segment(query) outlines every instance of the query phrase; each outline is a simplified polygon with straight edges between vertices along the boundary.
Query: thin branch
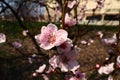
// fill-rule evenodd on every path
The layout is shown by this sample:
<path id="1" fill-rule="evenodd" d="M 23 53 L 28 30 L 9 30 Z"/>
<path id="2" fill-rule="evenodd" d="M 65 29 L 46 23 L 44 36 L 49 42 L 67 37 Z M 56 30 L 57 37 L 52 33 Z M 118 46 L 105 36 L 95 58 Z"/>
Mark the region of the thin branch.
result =
<path id="1" fill-rule="evenodd" d="M 3 0 L 1 0 L 12 12 L 17 20 L 18 20 L 20 27 L 25 30 L 28 30 L 23 24 L 21 20 L 18 15 L 14 10 L 8 3 Z M 40 55 L 42 56 L 46 56 L 46 54 L 43 54 L 41 50 L 40 49 L 40 48 L 35 39 L 33 35 L 29 32 L 27 33 L 32 40 L 35 45 L 35 47 Z"/>

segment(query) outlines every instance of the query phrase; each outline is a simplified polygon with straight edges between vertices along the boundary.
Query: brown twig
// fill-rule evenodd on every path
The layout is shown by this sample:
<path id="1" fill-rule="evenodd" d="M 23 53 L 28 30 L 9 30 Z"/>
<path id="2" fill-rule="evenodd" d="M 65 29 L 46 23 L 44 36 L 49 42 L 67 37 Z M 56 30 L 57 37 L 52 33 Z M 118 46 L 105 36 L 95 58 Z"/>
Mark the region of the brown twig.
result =
<path id="1" fill-rule="evenodd" d="M 20 27 L 24 30 L 28 30 L 23 24 L 21 20 L 18 15 L 14 10 L 8 3 L 3 0 L 1 0 L 12 12 L 17 20 L 18 20 Z M 29 32 L 27 33 L 32 40 L 35 46 L 35 47 L 40 55 L 42 56 L 46 56 L 46 54 L 42 54 L 44 53 L 40 50 L 40 48 L 35 39 L 33 35 Z"/>

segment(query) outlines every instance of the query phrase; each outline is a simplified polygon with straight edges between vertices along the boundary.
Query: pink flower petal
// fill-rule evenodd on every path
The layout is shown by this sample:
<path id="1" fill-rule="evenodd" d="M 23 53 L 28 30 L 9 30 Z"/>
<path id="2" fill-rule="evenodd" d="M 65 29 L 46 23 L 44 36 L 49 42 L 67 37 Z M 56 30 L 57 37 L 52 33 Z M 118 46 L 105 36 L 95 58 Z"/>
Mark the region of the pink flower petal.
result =
<path id="1" fill-rule="evenodd" d="M 70 14 L 66 13 L 65 18 L 65 24 L 69 26 L 71 26 L 75 25 L 77 21 L 75 20 L 77 19 L 73 19 L 68 15 Z"/>
<path id="2" fill-rule="evenodd" d="M 66 42 L 64 43 L 57 48 L 58 53 L 68 53 L 71 49 L 71 44 L 70 44 Z"/>
<path id="3" fill-rule="evenodd" d="M 74 8 L 73 7 L 76 3 L 76 1 L 75 0 L 73 1 L 68 1 L 68 5 L 66 5 L 70 8 Z"/>
<path id="4" fill-rule="evenodd" d="M 50 64 L 54 69 L 58 67 L 59 60 L 59 56 L 55 56 L 55 54 L 49 61 Z"/>
<path id="5" fill-rule="evenodd" d="M 46 66 L 44 63 L 43 65 L 39 67 L 40 68 L 36 70 L 37 73 L 41 73 L 45 70 Z"/>
<path id="6" fill-rule="evenodd" d="M 68 33 L 64 30 L 61 29 L 57 31 L 56 34 L 56 39 L 55 46 L 59 46 L 67 40 Z"/>

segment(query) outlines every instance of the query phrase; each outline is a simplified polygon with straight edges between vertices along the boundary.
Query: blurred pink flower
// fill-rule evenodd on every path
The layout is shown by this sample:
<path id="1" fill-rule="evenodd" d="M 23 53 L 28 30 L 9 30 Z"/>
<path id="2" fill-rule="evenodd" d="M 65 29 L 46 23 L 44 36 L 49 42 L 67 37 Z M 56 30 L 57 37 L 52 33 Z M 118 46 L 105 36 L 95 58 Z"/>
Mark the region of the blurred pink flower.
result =
<path id="1" fill-rule="evenodd" d="M 120 68 L 120 56 L 118 56 L 116 61 L 118 62 L 116 63 L 119 68 Z"/>
<path id="2" fill-rule="evenodd" d="M 39 67 L 40 68 L 35 71 L 38 73 L 40 73 L 44 72 L 44 71 L 46 67 L 46 65 L 44 63 L 43 65 Z"/>
<path id="3" fill-rule="evenodd" d="M 98 71 L 99 74 L 107 74 L 111 73 L 114 69 L 114 63 L 111 63 L 104 66 L 101 66 Z"/>
<path id="4" fill-rule="evenodd" d="M 66 13 L 65 18 L 65 26 L 71 26 L 75 25 L 77 21 L 75 20 L 77 19 L 73 19 L 68 15 L 70 14 Z"/>
<path id="5" fill-rule="evenodd" d="M 2 33 L 0 33 L 0 43 L 2 43 L 6 42 L 6 35 Z"/>
<path id="6" fill-rule="evenodd" d="M 27 36 L 28 30 L 23 30 L 22 34 L 25 36 Z"/>
<path id="7" fill-rule="evenodd" d="M 63 73 L 64 72 L 70 71 L 75 72 L 80 66 L 77 61 L 76 58 L 77 55 L 76 54 L 75 50 L 71 50 L 67 53 L 63 53 L 65 54 L 60 55 L 60 59 L 61 63 L 60 62 L 59 67 Z"/>
<path id="8" fill-rule="evenodd" d="M 57 30 L 59 29 L 56 27 L 57 26 L 51 23 L 46 26 L 48 27 L 44 26 L 41 28 L 41 34 L 36 35 L 35 37 L 37 41 L 40 45 L 40 47 L 46 50 L 48 50 L 56 46 L 58 46 L 65 42 L 67 39 L 68 34 L 65 30 L 61 29 Z"/>
<path id="9" fill-rule="evenodd" d="M 52 67 L 53 69 L 54 67 L 54 69 L 58 67 L 59 63 L 59 56 L 54 55 L 49 61 L 49 62 Z"/>
<path id="10" fill-rule="evenodd" d="M 73 7 L 76 3 L 76 1 L 74 0 L 72 1 L 68 1 L 68 3 L 67 7 L 72 8 L 73 8 Z"/>
<path id="11" fill-rule="evenodd" d="M 76 60 L 76 55 L 75 50 L 71 50 L 67 53 L 65 53 L 57 56 L 53 56 L 49 61 L 50 65 L 54 68 L 60 67 L 58 68 L 60 68 L 62 72 L 72 71 L 73 72 L 79 68 L 80 66 Z"/>
<path id="12" fill-rule="evenodd" d="M 15 41 L 15 42 L 12 43 L 13 47 L 15 48 L 19 48 L 23 45 L 20 43 Z"/>
<path id="13" fill-rule="evenodd" d="M 70 51 L 71 49 L 72 44 L 72 40 L 68 39 L 68 40 L 59 46 L 57 48 L 58 53 L 62 54 L 60 53 L 66 53 Z"/>

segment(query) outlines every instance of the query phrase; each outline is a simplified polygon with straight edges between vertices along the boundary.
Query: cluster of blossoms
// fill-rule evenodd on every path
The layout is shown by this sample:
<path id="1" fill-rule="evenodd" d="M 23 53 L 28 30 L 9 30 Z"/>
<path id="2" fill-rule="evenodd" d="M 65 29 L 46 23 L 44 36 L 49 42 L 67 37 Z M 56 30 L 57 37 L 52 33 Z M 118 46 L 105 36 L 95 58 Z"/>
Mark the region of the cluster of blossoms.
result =
<path id="1" fill-rule="evenodd" d="M 110 74 L 115 70 L 120 68 L 120 56 L 117 56 L 116 61 L 117 62 L 112 62 L 108 64 L 106 64 L 103 66 L 97 65 L 96 67 L 98 68 L 98 72 L 100 75 L 105 74 L 105 75 L 109 75 L 108 80 L 113 80 L 113 78 Z"/>
<path id="2" fill-rule="evenodd" d="M 48 27 L 44 26 L 41 29 L 41 34 L 36 35 L 35 38 L 37 41 L 40 47 L 46 50 L 49 50 L 53 48 L 54 47 L 56 47 L 57 53 L 59 54 L 55 55 L 49 59 L 49 63 L 52 69 L 52 71 L 55 71 L 56 68 L 58 68 L 62 71 L 60 72 L 66 72 L 70 71 L 74 74 L 76 74 L 77 69 L 80 67 L 80 66 L 77 61 L 76 59 L 77 53 L 77 49 L 74 49 L 72 42 L 73 41 L 68 38 L 68 33 L 66 31 L 62 29 L 58 29 L 54 24 L 51 23 L 46 26 Z M 47 65 L 44 65 L 40 67 L 36 72 L 43 72 L 46 66 Z M 81 79 L 77 79 L 77 76 L 75 80 L 79 80 Z M 71 80 L 70 78 L 69 80 Z M 74 77 L 75 79 L 75 76 Z"/>
<path id="3" fill-rule="evenodd" d="M 68 32 L 62 29 L 58 29 L 58 27 L 54 24 L 51 23 L 46 26 L 43 26 L 41 29 L 41 33 L 35 36 L 35 38 L 38 44 L 42 49 L 46 50 L 50 50 L 55 49 L 57 53 L 58 54 L 55 54 L 51 57 L 49 58 L 48 63 L 46 64 L 47 63 L 42 64 L 37 70 L 36 69 L 34 74 L 33 72 L 33 76 L 36 76 L 38 72 L 39 73 L 42 74 L 42 75 L 45 80 L 49 80 L 49 79 L 48 75 L 52 72 L 56 72 L 59 67 L 59 70 L 64 73 L 68 72 L 68 74 L 66 74 L 64 79 L 67 80 L 86 80 L 85 78 L 85 74 L 81 73 L 78 69 L 80 68 L 80 66 L 77 60 L 76 61 L 78 51 L 78 47 L 73 45 L 72 40 L 68 38 Z M 116 59 L 115 62 L 112 62 L 108 64 L 103 65 L 105 66 L 100 66 L 99 63 L 96 67 L 98 68 L 98 73 L 101 74 L 105 74 L 107 75 L 113 72 L 116 68 L 117 65 L 117 68 L 120 68 L 120 55 L 117 55 L 115 59 Z M 115 44 L 117 41 L 116 33 L 112 38 L 103 38 L 104 34 L 102 32 L 98 32 L 98 34 L 100 37 L 102 43 L 109 46 Z M 65 22 L 64 26 L 67 27 L 75 25 L 77 23 L 76 19 L 74 19 L 71 17 L 69 12 L 66 12 L 65 15 L 65 19 L 64 24 Z M 78 17 L 80 20 L 85 16 L 86 6 L 87 2 L 88 4 L 88 0 L 86 0 L 85 5 L 82 6 L 80 10 L 80 16 Z M 67 7 L 70 9 L 74 8 L 77 2 L 77 0 L 71 0 L 67 2 Z M 89 39 L 88 41 L 82 39 L 80 43 L 84 45 L 89 45 L 94 42 L 93 39 Z M 96 9 L 98 8 L 102 8 L 105 0 L 94 0 L 96 1 L 98 5 L 97 5 Z M 6 37 L 5 34 L 1 33 L 0 34 L 0 43 L 4 43 L 6 41 Z M 12 43 L 12 46 L 15 48 L 19 48 L 23 45 L 16 41 Z M 28 36 L 26 35 L 30 32 L 27 30 L 25 30 L 21 33 L 25 36 Z M 59 4 L 58 7 L 56 9 L 56 15 L 59 11 Z M 32 65 L 32 58 L 28 58 L 30 64 L 31 63 Z M 112 80 L 112 76 L 110 75 L 108 78 L 108 80 Z M 110 50 L 107 52 L 111 53 L 112 51 Z M 32 55 L 32 57 L 36 57 L 36 55 Z M 43 2 L 40 1 L 41 5 Z M 49 68 L 49 69 L 47 68 L 48 66 Z M 47 65 L 48 64 L 49 62 L 49 65 Z M 111 57 L 111 54 L 110 55 Z"/>

